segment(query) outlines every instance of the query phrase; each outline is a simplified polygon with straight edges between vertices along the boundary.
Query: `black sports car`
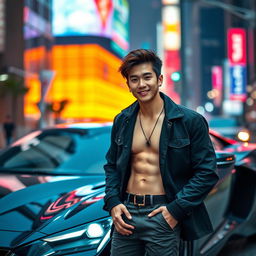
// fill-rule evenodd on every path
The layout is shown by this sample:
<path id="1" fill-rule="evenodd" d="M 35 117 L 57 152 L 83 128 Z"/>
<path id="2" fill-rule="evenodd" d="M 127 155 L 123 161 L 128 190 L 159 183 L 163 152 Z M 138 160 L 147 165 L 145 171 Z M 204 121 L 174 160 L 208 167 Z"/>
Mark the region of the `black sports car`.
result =
<path id="1" fill-rule="evenodd" d="M 105 161 L 105 154 L 109 146 L 110 138 L 111 124 L 74 124 L 59 126 L 31 133 L 14 143 L 0 154 L 0 255 L 15 255 L 42 256 L 71 255 L 78 256 L 109 255 L 110 239 L 110 233 L 112 222 L 107 212 L 103 211 L 104 181 L 104 172 L 102 167 Z M 206 200 L 206 205 L 210 213 L 215 230 L 213 234 L 192 243 L 185 242 L 181 243 L 181 255 L 216 255 L 228 240 L 235 235 L 243 235 L 248 236 L 256 233 L 256 225 L 254 220 L 256 213 L 255 189 L 256 171 L 256 145 L 244 145 L 224 138 L 211 131 L 212 140 L 215 146 L 218 163 L 218 172 L 220 176 L 220 181 L 210 193 Z"/>

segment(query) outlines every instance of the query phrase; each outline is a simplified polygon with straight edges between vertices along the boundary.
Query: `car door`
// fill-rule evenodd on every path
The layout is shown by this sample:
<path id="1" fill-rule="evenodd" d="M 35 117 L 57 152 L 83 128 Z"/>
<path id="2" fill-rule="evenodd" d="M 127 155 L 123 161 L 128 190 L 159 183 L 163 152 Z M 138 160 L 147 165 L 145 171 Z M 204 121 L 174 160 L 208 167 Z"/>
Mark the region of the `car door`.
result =
<path id="1" fill-rule="evenodd" d="M 214 232 L 207 236 L 195 241 L 191 242 L 184 242 L 181 246 L 181 251 L 180 255 L 184 256 L 215 255 L 214 253 L 216 246 L 221 246 L 221 244 L 218 244 L 218 238 L 220 237 L 215 237 L 214 233 L 222 224 L 225 220 L 225 213 L 229 200 L 231 189 L 232 176 L 234 173 L 235 156 L 233 154 L 221 151 L 216 151 L 217 165 L 217 172 L 220 178 L 218 182 L 215 186 L 210 192 L 205 200 L 205 204 L 207 209 L 214 228 Z"/>

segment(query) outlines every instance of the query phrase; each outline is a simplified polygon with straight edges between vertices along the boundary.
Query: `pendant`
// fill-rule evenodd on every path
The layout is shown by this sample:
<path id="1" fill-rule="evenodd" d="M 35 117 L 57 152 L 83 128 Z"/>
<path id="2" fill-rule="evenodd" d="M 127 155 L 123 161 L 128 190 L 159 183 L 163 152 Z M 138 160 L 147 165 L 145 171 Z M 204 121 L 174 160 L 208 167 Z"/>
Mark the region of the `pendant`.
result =
<path id="1" fill-rule="evenodd" d="M 149 147 L 151 146 L 150 140 L 149 142 L 147 139 L 146 144 L 146 146 Z"/>

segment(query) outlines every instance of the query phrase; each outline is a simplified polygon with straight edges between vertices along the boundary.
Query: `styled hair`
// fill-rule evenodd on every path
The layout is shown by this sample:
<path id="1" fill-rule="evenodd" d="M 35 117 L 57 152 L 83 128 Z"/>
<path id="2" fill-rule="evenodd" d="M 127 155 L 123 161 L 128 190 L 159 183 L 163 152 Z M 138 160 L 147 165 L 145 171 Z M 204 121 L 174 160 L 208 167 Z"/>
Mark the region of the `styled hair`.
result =
<path id="1" fill-rule="evenodd" d="M 122 75 L 122 76 L 128 80 L 129 73 L 132 68 L 136 65 L 144 63 L 151 63 L 152 65 L 153 70 L 156 74 L 157 78 L 161 75 L 162 62 L 161 60 L 153 51 L 144 49 L 138 49 L 130 52 L 125 56 L 119 69 L 119 71 Z"/>

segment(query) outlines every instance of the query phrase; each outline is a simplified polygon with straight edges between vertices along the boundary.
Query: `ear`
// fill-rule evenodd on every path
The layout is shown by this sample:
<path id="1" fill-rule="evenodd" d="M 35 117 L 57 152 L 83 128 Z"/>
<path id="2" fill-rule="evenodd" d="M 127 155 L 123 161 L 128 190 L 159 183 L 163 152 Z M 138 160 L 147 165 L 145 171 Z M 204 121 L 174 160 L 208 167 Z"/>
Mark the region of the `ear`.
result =
<path id="1" fill-rule="evenodd" d="M 158 78 L 158 86 L 160 87 L 162 85 L 163 81 L 163 75 L 161 74 Z"/>

